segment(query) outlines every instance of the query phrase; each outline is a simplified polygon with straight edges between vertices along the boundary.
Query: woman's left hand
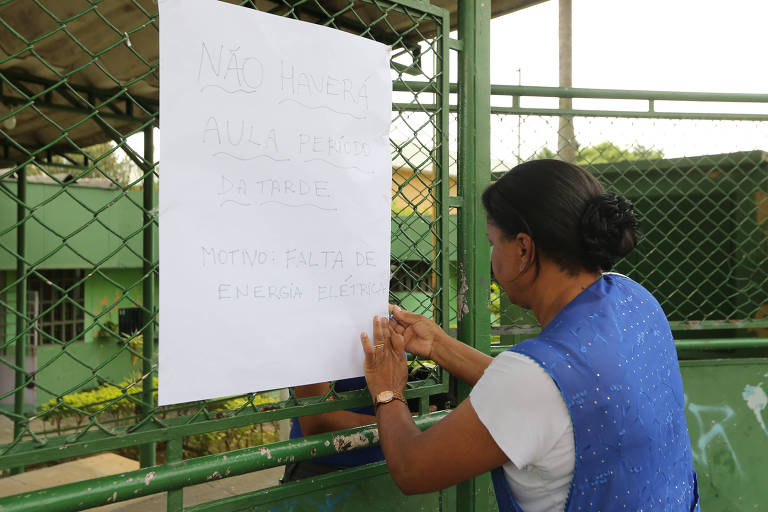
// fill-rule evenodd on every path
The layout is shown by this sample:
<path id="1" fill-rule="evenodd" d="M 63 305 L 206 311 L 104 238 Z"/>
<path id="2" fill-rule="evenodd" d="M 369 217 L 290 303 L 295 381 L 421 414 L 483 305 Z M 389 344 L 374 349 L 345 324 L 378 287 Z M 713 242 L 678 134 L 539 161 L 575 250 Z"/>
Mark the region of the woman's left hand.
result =
<path id="1" fill-rule="evenodd" d="M 361 333 L 361 341 L 365 355 L 364 370 L 370 393 L 374 399 L 382 391 L 392 391 L 403 392 L 406 386 L 408 373 L 404 345 L 404 339 L 402 335 L 391 331 L 388 318 L 376 316 L 373 320 L 373 331 L 374 339 L 372 345 L 366 332 Z"/>

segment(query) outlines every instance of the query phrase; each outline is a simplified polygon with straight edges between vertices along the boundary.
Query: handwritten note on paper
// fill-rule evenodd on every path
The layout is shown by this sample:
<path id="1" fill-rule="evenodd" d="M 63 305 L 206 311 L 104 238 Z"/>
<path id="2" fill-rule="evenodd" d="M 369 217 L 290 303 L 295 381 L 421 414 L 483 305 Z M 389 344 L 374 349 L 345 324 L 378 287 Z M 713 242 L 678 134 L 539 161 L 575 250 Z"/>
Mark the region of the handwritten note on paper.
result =
<path id="1" fill-rule="evenodd" d="M 166 0 L 160 3 L 160 93 L 162 172 L 160 180 L 160 300 L 159 401 L 161 405 L 239 394 L 363 375 L 359 332 L 370 331 L 372 316 L 386 314 L 389 278 L 390 204 L 391 163 L 388 142 L 391 105 L 389 47 L 348 33 L 211 0 Z"/>

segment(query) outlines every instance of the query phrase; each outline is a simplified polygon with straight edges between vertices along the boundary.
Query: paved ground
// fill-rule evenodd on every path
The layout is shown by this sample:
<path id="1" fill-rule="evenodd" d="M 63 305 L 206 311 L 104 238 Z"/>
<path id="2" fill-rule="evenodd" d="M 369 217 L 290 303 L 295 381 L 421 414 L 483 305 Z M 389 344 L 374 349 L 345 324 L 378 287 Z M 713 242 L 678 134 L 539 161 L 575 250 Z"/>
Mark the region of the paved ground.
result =
<path id="1" fill-rule="evenodd" d="M 138 462 L 112 453 L 105 453 L 0 479 L 0 497 L 12 495 L 83 480 L 127 472 L 139 469 Z M 224 479 L 189 487 L 184 490 L 184 506 L 190 506 L 255 490 L 276 485 L 283 472 L 283 466 Z M 166 512 L 166 493 L 154 495 L 96 508 L 89 510 L 131 512 Z"/>

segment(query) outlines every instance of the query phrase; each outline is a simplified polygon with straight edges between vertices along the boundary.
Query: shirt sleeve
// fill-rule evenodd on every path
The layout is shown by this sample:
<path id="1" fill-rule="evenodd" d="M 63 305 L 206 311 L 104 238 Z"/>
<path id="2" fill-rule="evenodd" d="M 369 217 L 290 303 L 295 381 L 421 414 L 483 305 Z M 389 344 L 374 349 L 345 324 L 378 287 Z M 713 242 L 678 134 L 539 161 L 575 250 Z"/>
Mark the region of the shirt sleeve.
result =
<path id="1" fill-rule="evenodd" d="M 519 470 L 540 460 L 552 449 L 572 422 L 559 389 L 546 371 L 533 360 L 521 354 L 507 351 L 495 357 L 470 393 L 470 401 L 479 418 L 499 447 Z"/>

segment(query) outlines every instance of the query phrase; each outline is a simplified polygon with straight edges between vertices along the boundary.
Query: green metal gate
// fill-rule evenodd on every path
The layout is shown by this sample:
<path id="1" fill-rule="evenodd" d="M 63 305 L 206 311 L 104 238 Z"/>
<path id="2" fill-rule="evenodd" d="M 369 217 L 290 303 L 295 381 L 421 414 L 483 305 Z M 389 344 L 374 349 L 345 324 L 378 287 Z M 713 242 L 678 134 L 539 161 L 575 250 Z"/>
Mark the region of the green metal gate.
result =
<path id="1" fill-rule="evenodd" d="M 137 452 L 143 469 L 120 477 L 88 481 L 0 500 L 4 509 L 79 509 L 167 491 L 167 510 L 182 510 L 183 487 L 330 453 L 375 441 L 375 429 L 363 428 L 289 442 L 278 442 L 272 426 L 284 419 L 370 404 L 367 391 L 336 393 L 305 399 L 272 392 L 160 408 L 156 407 L 157 289 L 157 194 L 162 189 L 154 142 L 159 125 L 157 92 L 159 87 L 157 2 L 145 0 L 118 1 L 0 1 L 0 41 L 4 54 L 0 62 L 0 161 L 0 241 L 1 367 L 12 380 L 2 388 L 0 415 L 13 423 L 13 437 L 0 447 L 0 466 L 16 473 L 50 463 L 107 451 Z M 392 301 L 418 309 L 450 328 L 451 246 L 455 246 L 456 224 L 449 222 L 460 201 L 450 197 L 448 51 L 473 46 L 474 6 L 459 15 L 469 38 L 461 42 L 450 39 L 450 13 L 420 0 L 281 1 L 255 0 L 238 2 L 243 6 L 331 27 L 392 45 L 394 96 L 391 143 L 393 164 L 392 271 Z M 239 510 L 245 508 L 313 509 L 312 493 L 327 496 L 333 490 L 338 500 L 377 503 L 389 510 L 395 500 L 405 507 L 452 508 L 455 491 L 407 499 L 395 489 L 383 463 L 306 483 L 299 483 L 193 509 Z M 424 428 L 444 415 L 443 411 L 428 415 L 430 399 L 445 402 L 450 382 L 440 369 L 415 359 L 407 397 L 416 401 Z M 470 118 L 477 93 L 472 84 L 462 94 Z M 220 452 L 194 457 L 206 441 Z M 422 86 L 414 90 L 404 78 L 416 79 Z"/>

